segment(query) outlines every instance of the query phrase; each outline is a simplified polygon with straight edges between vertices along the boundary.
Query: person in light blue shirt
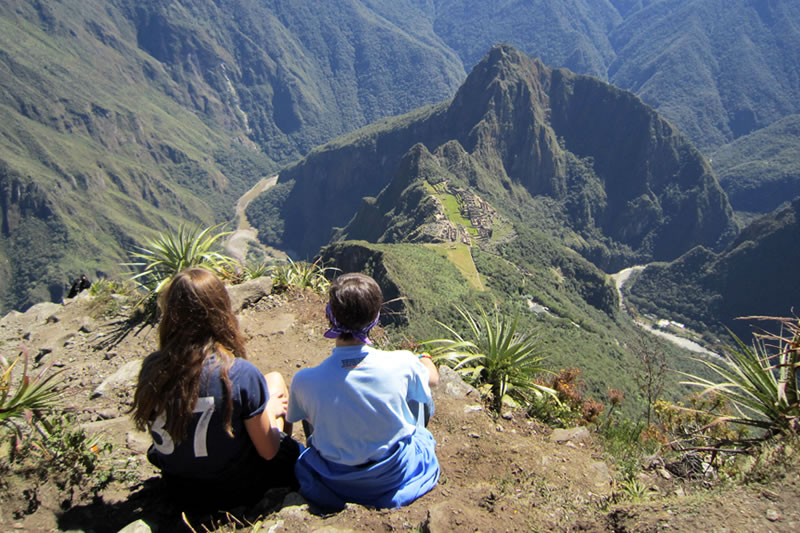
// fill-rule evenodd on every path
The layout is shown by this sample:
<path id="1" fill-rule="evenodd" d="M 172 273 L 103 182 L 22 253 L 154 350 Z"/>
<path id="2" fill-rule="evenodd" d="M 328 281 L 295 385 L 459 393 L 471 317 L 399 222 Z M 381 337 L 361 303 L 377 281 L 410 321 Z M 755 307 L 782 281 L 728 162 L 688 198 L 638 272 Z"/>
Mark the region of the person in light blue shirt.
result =
<path id="1" fill-rule="evenodd" d="M 383 508 L 399 507 L 410 503 L 432 489 L 438 481 L 440 472 L 435 452 L 435 440 L 425 426 L 426 419 L 424 411 L 433 414 L 433 401 L 430 388 L 438 382 L 438 371 L 427 354 L 418 356 L 408 351 L 384 351 L 373 348 L 367 334 L 378 322 L 382 299 L 380 288 L 371 277 L 353 272 L 339 277 L 331 285 L 326 312 L 332 327 L 324 334 L 337 342 L 332 354 L 317 367 L 300 370 L 293 378 L 286 420 L 291 423 L 304 421 L 313 428 L 307 447 L 294 467 L 302 496 L 323 510 L 341 509 L 348 502 Z"/>

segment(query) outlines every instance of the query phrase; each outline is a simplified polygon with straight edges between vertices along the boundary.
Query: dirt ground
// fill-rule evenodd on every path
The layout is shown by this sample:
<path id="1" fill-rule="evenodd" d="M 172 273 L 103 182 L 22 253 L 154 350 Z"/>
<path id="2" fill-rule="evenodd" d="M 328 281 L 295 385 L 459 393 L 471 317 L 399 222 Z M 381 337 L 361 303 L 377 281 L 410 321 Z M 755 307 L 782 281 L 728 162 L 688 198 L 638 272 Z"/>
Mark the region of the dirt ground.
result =
<path id="1" fill-rule="evenodd" d="M 615 479 L 615 465 L 603 451 L 593 433 L 576 431 L 556 439 L 553 430 L 513 410 L 493 417 L 474 390 L 443 372 L 443 381 L 435 391 L 436 412 L 429 426 L 436 440 L 443 475 L 437 488 L 404 509 L 376 510 L 353 505 L 333 515 L 314 515 L 298 494 L 271 490 L 257 507 L 237 510 L 242 522 L 260 522 L 265 531 L 484 531 L 596 531 L 600 532 L 655 531 L 800 531 L 800 483 L 797 466 L 762 484 L 721 488 L 675 478 L 668 480 L 653 473 L 641 477 L 648 490 L 637 503 L 626 501 Z M 134 480 L 110 485 L 95 500 L 77 490 L 61 489 L 54 482 L 34 480 L 6 470 L 0 483 L 0 530 L 115 532 L 141 518 L 155 531 L 188 530 L 158 484 L 158 474 L 143 457 L 150 437 L 134 429 L 127 414 L 132 397 L 135 373 L 120 377 L 120 370 L 133 368 L 156 344 L 155 332 L 149 328 L 131 333 L 116 345 L 108 346 L 115 324 L 97 317 L 102 309 L 86 294 L 63 306 L 34 309 L 23 315 L 14 312 L 0 320 L 0 349 L 8 360 L 16 356 L 23 345 L 43 365 L 52 363 L 64 370 L 65 406 L 72 408 L 85 428 L 112 443 L 112 452 L 102 459 L 109 465 L 133 464 Z M 333 344 L 322 336 L 326 326 L 323 301 L 318 295 L 304 293 L 287 296 L 268 296 L 238 314 L 246 336 L 249 358 L 263 371 L 279 371 L 289 383 L 297 369 L 318 363 L 328 355 Z M 221 517 L 192 516 L 187 519 L 197 531 L 220 528 Z M 303 442 L 302 428 L 296 428 L 294 436 Z M 0 462 L 6 461 L 7 445 L 0 454 Z"/>

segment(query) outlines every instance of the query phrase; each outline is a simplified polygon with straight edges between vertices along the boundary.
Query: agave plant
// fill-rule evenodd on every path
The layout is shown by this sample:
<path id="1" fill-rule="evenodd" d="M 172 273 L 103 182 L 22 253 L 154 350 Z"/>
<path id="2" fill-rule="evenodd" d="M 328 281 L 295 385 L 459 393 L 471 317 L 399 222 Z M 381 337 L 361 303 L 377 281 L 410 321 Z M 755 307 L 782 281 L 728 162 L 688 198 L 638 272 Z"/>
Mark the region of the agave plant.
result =
<path id="1" fill-rule="evenodd" d="M 323 293 L 328 290 L 330 283 L 326 276 L 326 272 L 339 269 L 331 267 L 322 267 L 319 263 L 319 259 L 312 263 L 299 261 L 295 262 L 289 258 L 287 264 L 280 265 L 272 267 L 271 273 L 273 277 L 275 290 L 302 289 L 309 288 L 318 293 Z"/>
<path id="2" fill-rule="evenodd" d="M 703 394 L 716 393 L 729 402 L 737 415 L 718 417 L 723 420 L 765 430 L 764 436 L 790 431 L 800 432 L 800 408 L 798 392 L 798 373 L 800 369 L 800 323 L 795 319 L 768 317 L 744 317 L 751 319 L 765 319 L 779 322 L 782 327 L 778 335 L 764 334 L 756 335 L 752 346 L 748 346 L 731 332 L 736 345 L 725 350 L 726 359 L 720 362 L 698 359 L 723 380 L 718 382 L 686 374 L 692 380 L 684 383 L 704 388 Z"/>
<path id="3" fill-rule="evenodd" d="M 23 350 L 22 354 L 9 365 L 6 359 L 0 356 L 0 365 L 3 369 L 0 379 L 0 427 L 5 427 L 10 429 L 19 437 L 21 433 L 19 422 L 26 419 L 30 423 L 34 423 L 34 417 L 39 417 L 45 412 L 54 408 L 61 394 L 57 387 L 60 382 L 56 379 L 61 372 L 48 372 L 50 367 L 46 366 L 42 371 L 32 377 L 29 373 L 27 351 Z M 21 361 L 23 366 L 14 386 L 14 369 Z"/>
<path id="4" fill-rule="evenodd" d="M 435 361 L 449 364 L 470 381 L 487 389 L 491 394 L 493 410 L 500 412 L 504 402 L 527 402 L 533 397 L 541 397 L 545 394 L 557 401 L 555 390 L 534 382 L 535 375 L 548 371 L 542 365 L 544 358 L 538 354 L 535 333 L 521 334 L 517 332 L 518 318 L 510 319 L 496 313 L 491 319 L 482 308 L 478 319 L 466 310 L 457 309 L 469 326 L 471 338 L 466 338 L 449 326 L 439 322 L 452 336 L 451 338 L 429 340 L 421 344 L 434 346 L 430 354 Z"/>
<path id="5" fill-rule="evenodd" d="M 249 280 L 256 279 L 262 277 L 268 276 L 270 272 L 270 267 L 265 263 L 260 263 L 258 264 L 248 264 L 243 266 L 242 272 L 242 276 L 244 280 Z"/>
<path id="6" fill-rule="evenodd" d="M 221 224 L 203 229 L 189 228 L 181 224 L 177 234 L 162 234 L 133 253 L 133 257 L 141 261 L 125 264 L 142 269 L 129 279 L 137 282 L 151 294 L 157 294 L 174 275 L 187 268 L 200 266 L 221 274 L 232 267 L 236 260 L 214 250 L 217 240 L 231 232 L 212 233 L 221 226 Z"/>

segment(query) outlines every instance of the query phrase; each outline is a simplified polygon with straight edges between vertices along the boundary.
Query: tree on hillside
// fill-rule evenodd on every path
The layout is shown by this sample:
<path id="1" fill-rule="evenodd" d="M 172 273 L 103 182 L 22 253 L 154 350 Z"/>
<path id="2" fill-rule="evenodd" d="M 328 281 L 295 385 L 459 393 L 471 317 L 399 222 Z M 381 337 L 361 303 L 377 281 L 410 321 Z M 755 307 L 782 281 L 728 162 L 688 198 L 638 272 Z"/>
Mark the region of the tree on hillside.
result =
<path id="1" fill-rule="evenodd" d="M 645 415 L 648 427 L 650 426 L 654 406 L 664 390 L 667 367 L 665 354 L 658 341 L 648 333 L 640 331 L 636 336 L 630 347 L 639 364 L 634 373 L 634 378 L 646 401 L 646 411 Z"/>

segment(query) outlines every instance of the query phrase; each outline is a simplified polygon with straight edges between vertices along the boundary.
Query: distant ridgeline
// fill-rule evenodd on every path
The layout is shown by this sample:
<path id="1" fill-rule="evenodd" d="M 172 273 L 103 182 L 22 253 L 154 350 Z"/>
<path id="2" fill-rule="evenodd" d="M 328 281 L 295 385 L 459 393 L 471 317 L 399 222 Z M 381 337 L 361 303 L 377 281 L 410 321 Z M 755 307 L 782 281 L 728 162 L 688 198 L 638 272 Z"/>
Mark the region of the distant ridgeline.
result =
<path id="1" fill-rule="evenodd" d="M 796 187 L 796 131 L 764 127 L 799 110 L 800 4 L 794 0 L 665 2 L 569 0 L 562 2 L 509 1 L 489 13 L 479 1 L 429 2 L 212 1 L 64 0 L 57 2 L 0 1 L 0 181 L 3 227 L 0 237 L 0 311 L 61 297 L 68 280 L 79 274 L 119 275 L 130 248 L 185 221 L 205 226 L 230 219 L 236 199 L 253 184 L 330 139 L 366 124 L 451 97 L 469 69 L 480 63 L 452 102 L 387 122 L 317 152 L 313 161 L 294 168 L 260 208 L 262 237 L 310 255 L 350 221 L 364 194 L 376 198 L 398 170 L 399 163 L 417 142 L 444 168 L 456 158 L 472 172 L 444 182 L 424 176 L 447 206 L 464 201 L 479 211 L 489 206 L 514 224 L 524 219 L 605 269 L 649 258 L 671 259 L 687 244 L 713 246 L 726 239 L 724 206 L 712 184 L 681 182 L 708 173 L 705 163 L 663 122 L 628 93 L 609 88 L 599 81 L 541 67 L 503 67 L 481 58 L 493 43 L 508 42 L 545 63 L 592 75 L 632 91 L 677 126 L 704 150 L 719 149 L 712 156 L 736 209 L 765 214 Z M 325 217 L 282 219 L 281 209 L 309 197 L 308 209 L 316 209 L 350 179 L 337 172 L 338 184 L 319 184 L 337 171 L 354 171 L 352 192 L 344 203 L 325 206 Z M 448 228 L 430 223 L 402 238 L 428 206 L 389 224 L 375 239 L 428 240 Z M 349 151 L 354 160 L 328 172 L 326 159 L 336 146 Z M 479 221 L 473 232 L 484 237 L 489 226 Z M 729 151 L 722 145 L 739 138 L 745 143 Z M 315 179 L 301 178 L 316 169 L 327 170 Z M 364 231 L 351 227 L 339 239 Z M 696 224 L 699 210 L 711 217 Z M 362 216 L 376 217 L 365 204 Z M 530 80 L 514 82 L 520 72 Z"/>
<path id="2" fill-rule="evenodd" d="M 656 260 L 672 260 L 698 245 L 720 251 L 737 235 L 731 208 L 705 160 L 675 128 L 633 95 L 587 76 L 550 68 L 508 46 L 496 46 L 477 65 L 452 100 L 375 124 L 315 149 L 307 157 L 280 173 L 278 185 L 255 199 L 247 210 L 250 221 L 259 220 L 259 236 L 267 244 L 293 251 L 295 256 L 314 258 L 320 251 L 325 265 L 368 272 L 377 278 L 390 301 L 383 324 L 403 325 L 403 335 L 413 339 L 437 338 L 444 332 L 435 322 L 458 325 L 457 306 L 471 310 L 496 308 L 521 320 L 521 329 L 539 325 L 542 349 L 554 367 L 580 366 L 593 394 L 604 394 L 607 386 L 618 386 L 635 395 L 632 383 L 621 380 L 638 364 L 626 346 L 638 332 L 620 317 L 618 296 L 606 273 L 634 264 Z M 689 368 L 680 354 L 670 354 L 676 367 Z"/>
<path id="3" fill-rule="evenodd" d="M 701 331 L 710 331 L 723 336 L 725 326 L 742 338 L 747 339 L 752 331 L 751 326 L 765 326 L 757 321 L 733 320 L 743 316 L 797 316 L 800 312 L 800 283 L 798 279 L 798 266 L 800 262 L 800 197 L 789 205 L 754 221 L 723 252 L 716 254 L 701 247 L 695 248 L 671 263 L 647 267 L 630 287 L 630 298 L 640 311 L 656 313 L 680 320 Z"/>

